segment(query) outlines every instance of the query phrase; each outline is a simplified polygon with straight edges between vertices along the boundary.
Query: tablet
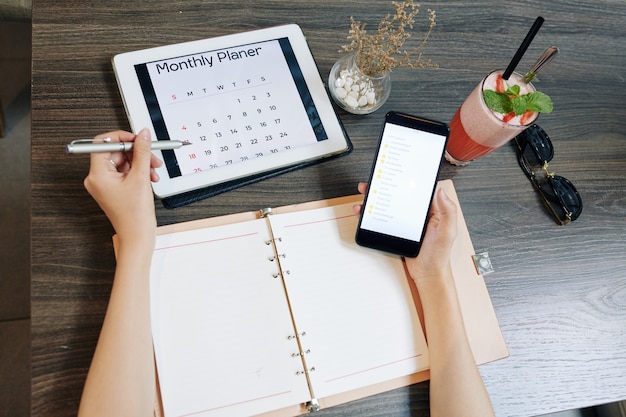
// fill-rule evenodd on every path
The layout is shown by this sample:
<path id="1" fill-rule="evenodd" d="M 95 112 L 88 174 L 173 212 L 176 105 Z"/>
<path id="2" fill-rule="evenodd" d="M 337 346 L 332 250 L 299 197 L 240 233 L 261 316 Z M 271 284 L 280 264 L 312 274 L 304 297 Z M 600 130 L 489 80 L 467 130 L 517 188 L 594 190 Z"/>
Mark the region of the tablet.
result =
<path id="1" fill-rule="evenodd" d="M 124 53 L 113 57 L 113 66 L 132 131 L 137 132 L 144 127 L 150 128 L 154 140 L 179 140 L 192 143 L 175 150 L 154 151 L 165 163 L 158 171 L 161 180 L 153 185 L 155 196 L 162 198 L 205 188 L 249 183 L 250 179 L 263 178 L 264 173 L 273 174 L 350 152 L 351 144 L 333 108 L 304 35 L 298 25 L 291 24 L 248 32 Z"/>

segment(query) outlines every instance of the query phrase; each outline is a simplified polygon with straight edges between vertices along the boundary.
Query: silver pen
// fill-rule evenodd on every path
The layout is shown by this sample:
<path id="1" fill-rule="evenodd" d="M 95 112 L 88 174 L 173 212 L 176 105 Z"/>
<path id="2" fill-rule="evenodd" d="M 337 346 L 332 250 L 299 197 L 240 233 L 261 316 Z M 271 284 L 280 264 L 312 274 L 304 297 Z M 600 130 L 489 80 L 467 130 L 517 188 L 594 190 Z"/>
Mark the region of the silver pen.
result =
<path id="1" fill-rule="evenodd" d="M 110 138 L 106 138 L 102 139 L 97 139 L 96 143 L 94 139 L 80 139 L 72 141 L 70 144 L 66 145 L 66 152 L 70 154 L 100 153 L 105 152 L 124 152 L 131 151 L 133 147 L 133 142 L 110 142 Z M 175 140 L 160 140 L 156 141 L 152 141 L 151 148 L 153 150 L 170 150 L 177 149 L 186 145 L 190 145 L 192 143 Z"/>

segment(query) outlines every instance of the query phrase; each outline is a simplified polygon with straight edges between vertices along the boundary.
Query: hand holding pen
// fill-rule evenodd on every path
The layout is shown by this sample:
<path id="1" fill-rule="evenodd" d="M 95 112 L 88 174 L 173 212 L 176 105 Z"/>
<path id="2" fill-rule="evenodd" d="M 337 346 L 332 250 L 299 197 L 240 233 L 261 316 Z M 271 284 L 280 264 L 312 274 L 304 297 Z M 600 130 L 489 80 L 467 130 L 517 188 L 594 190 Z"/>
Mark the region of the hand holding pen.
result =
<path id="1" fill-rule="evenodd" d="M 134 143 L 133 152 L 103 152 L 91 153 L 91 163 L 89 173 L 84 181 L 84 185 L 87 190 L 97 202 L 110 220 L 117 234 L 124 244 L 130 244 L 138 248 L 152 248 L 156 223 L 153 191 L 150 182 L 158 181 L 159 177 L 155 169 L 162 165 L 162 161 L 151 152 L 151 141 L 149 129 L 143 129 L 136 135 L 132 133 L 123 131 L 110 132 L 94 138 L 98 141 L 110 138 L 105 144 Z"/>
<path id="2" fill-rule="evenodd" d="M 131 165 L 131 160 L 128 156 L 133 149 L 133 145 L 134 135 L 131 139 L 130 133 L 122 131 L 111 132 L 111 136 L 101 135 L 92 139 L 80 139 L 74 140 L 65 146 L 67 154 L 74 154 L 121 153 L 123 160 L 118 156 L 109 160 L 110 164 L 116 169 L 123 168 L 129 169 Z M 160 140 L 156 141 L 151 141 L 151 150 L 174 150 L 186 145 L 190 145 L 192 143 L 175 140 Z M 151 178 L 153 182 L 158 181 L 158 176 L 153 166 L 151 170 Z M 153 157 L 153 165 L 158 162 L 158 167 L 163 163 L 158 158 Z M 149 135 L 148 129 L 144 129 L 139 133 Z"/>
<path id="3" fill-rule="evenodd" d="M 143 129 L 136 135 L 132 133 L 124 131 L 116 131 L 96 136 L 95 138 L 75 141 L 67 145 L 66 150 L 69 153 L 83 154 L 87 153 L 91 154 L 91 170 L 103 164 L 106 164 L 108 170 L 113 170 L 123 174 L 128 174 L 136 157 L 135 142 L 141 138 L 148 138 L 150 150 L 154 149 L 154 145 L 159 142 L 154 142 L 150 140 L 150 133 L 148 129 Z M 156 156 L 151 153 L 150 160 L 150 180 L 154 182 L 158 181 L 159 177 L 155 170 L 164 163 Z M 177 141 L 176 146 L 180 147 L 182 142 Z M 172 144 L 164 140 L 171 149 Z"/>

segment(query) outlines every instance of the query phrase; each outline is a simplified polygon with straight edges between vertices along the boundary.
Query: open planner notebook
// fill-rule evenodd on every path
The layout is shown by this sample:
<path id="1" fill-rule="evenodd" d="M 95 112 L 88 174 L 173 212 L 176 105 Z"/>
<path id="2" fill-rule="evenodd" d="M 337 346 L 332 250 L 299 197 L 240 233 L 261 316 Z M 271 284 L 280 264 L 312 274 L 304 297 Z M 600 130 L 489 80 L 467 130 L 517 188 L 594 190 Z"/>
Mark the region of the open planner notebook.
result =
<path id="1" fill-rule="evenodd" d="M 167 417 L 196 416 L 297 415 L 428 379 L 429 353 L 420 316 L 421 308 L 415 287 L 405 271 L 401 258 L 356 246 L 354 236 L 358 218 L 351 208 L 362 196 L 352 196 L 272 209 L 268 215 L 250 212 L 160 227 L 151 270 L 151 300 L 153 337 L 159 383 L 160 403 L 157 412 Z M 508 353 L 482 276 L 477 273 L 472 259 L 473 247 L 462 214 L 459 210 L 459 233 L 453 256 L 453 271 L 469 339 L 477 364 L 506 357 Z M 442 182 L 451 198 L 457 200 L 452 181 Z"/>

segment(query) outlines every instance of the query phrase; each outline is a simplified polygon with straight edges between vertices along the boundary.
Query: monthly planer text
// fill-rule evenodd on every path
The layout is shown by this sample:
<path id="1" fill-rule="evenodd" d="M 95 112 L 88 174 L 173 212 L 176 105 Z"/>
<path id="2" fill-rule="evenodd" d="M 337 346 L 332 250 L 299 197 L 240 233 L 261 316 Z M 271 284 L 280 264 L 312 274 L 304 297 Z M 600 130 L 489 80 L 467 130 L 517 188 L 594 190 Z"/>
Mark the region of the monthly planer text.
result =
<path id="1" fill-rule="evenodd" d="M 210 68 L 213 67 L 215 57 L 218 62 L 239 60 L 245 58 L 258 56 L 262 47 L 256 47 L 247 49 L 218 51 L 213 55 L 206 56 L 205 54 L 195 55 L 188 58 L 168 61 L 166 62 L 156 64 L 157 73 L 167 72 L 167 73 L 207 66 Z"/>

